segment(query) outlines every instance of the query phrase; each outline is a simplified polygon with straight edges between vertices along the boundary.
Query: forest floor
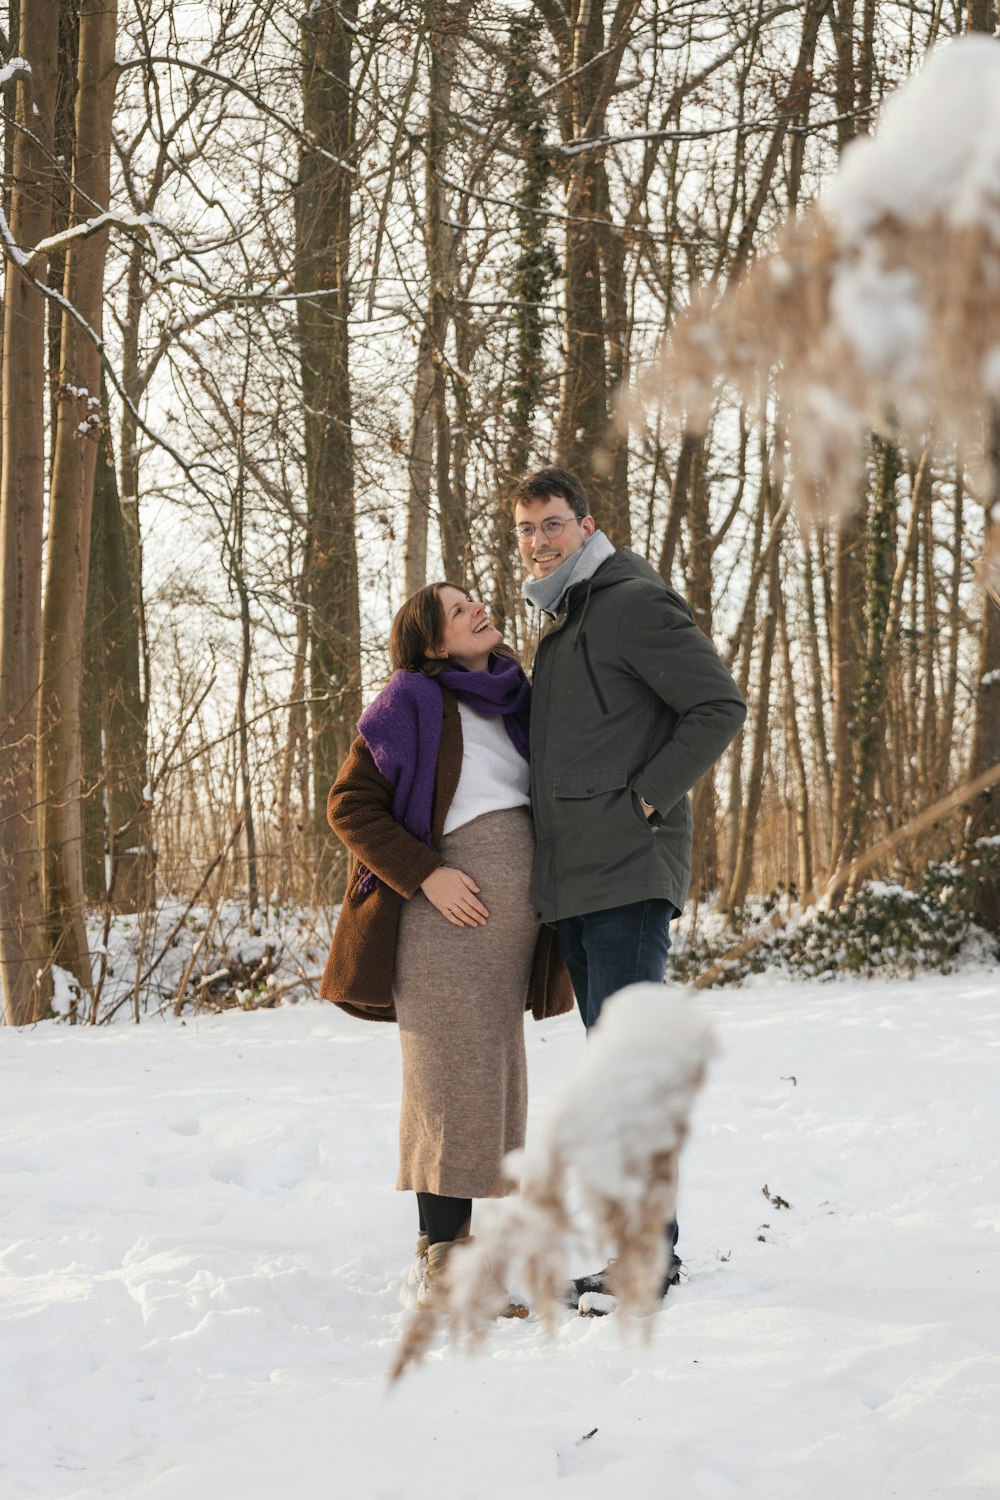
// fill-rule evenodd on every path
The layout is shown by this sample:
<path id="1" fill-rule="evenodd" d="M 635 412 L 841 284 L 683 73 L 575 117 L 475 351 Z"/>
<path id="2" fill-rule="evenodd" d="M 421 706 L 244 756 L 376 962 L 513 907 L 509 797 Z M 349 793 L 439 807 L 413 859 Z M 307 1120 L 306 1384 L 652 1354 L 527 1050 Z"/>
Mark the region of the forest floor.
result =
<path id="1" fill-rule="evenodd" d="M 318 1002 L 88 1029 L 55 1022 L 0 1034 L 0 1411 L 0 1494 L 7 1500 L 415 1500 L 688 1495 L 696 1500 L 849 1500 L 1000 1497 L 1000 1087 L 1000 969 L 983 967 L 915 980 L 808 983 L 760 979 L 741 989 L 700 994 L 720 1044 L 683 1159 L 679 1214 L 686 1279 L 645 1323 L 564 1315 L 549 1343 L 537 1319 L 498 1324 L 479 1355 L 442 1346 L 392 1389 L 386 1377 L 408 1311 L 406 1273 L 416 1225 L 412 1199 L 393 1191 L 400 1070 L 395 1028 L 357 1022 Z M 533 1112 L 583 1055 L 582 1028 L 573 1015 L 527 1027 Z M 596 1249 L 581 1244 L 573 1272 L 594 1269 Z"/>

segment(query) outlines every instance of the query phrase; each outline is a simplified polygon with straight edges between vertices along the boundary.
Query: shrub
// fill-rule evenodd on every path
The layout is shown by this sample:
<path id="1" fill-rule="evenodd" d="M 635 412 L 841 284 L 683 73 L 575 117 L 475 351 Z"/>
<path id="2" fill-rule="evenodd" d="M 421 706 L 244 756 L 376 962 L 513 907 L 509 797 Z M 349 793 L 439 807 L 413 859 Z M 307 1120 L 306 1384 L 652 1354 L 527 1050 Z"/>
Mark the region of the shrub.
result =
<path id="1" fill-rule="evenodd" d="M 911 976 L 925 971 L 951 972 L 960 961 L 1000 957 L 996 942 L 974 924 L 972 912 L 972 885 L 969 876 L 957 865 L 935 862 L 924 869 L 919 886 L 911 888 L 895 881 L 870 881 L 834 910 L 811 909 L 765 935 L 746 955 L 726 961 L 715 984 L 739 983 L 749 975 L 778 970 L 794 977 L 829 979 L 841 973 L 861 977 Z M 774 892 L 755 909 L 744 910 L 731 928 L 713 931 L 688 943 L 681 932 L 672 960 L 671 977 L 689 983 L 718 961 L 734 946 L 733 932 L 748 931 L 777 906 L 781 896 Z"/>

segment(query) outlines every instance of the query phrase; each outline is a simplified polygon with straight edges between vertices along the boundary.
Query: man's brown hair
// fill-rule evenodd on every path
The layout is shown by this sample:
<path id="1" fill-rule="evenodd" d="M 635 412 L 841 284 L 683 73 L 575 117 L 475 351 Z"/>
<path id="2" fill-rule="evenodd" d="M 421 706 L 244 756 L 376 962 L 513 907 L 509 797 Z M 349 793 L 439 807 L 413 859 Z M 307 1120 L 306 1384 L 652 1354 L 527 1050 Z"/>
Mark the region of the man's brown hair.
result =
<path id="1" fill-rule="evenodd" d="M 580 480 L 571 472 L 559 467 L 547 467 L 538 470 L 522 479 L 515 488 L 511 502 L 511 511 L 518 504 L 529 505 L 556 495 L 565 499 L 579 519 L 591 514 L 587 494 Z"/>

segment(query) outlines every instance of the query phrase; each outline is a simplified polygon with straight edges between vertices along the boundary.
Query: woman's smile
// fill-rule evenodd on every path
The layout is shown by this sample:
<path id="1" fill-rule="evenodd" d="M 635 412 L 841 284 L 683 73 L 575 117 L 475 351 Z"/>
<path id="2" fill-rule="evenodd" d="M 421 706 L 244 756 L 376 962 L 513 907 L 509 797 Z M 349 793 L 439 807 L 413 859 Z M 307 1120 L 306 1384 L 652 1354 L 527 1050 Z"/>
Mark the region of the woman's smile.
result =
<path id="1" fill-rule="evenodd" d="M 502 640 L 502 636 L 490 620 L 484 603 L 472 600 L 462 589 L 449 585 L 440 588 L 439 599 L 444 622 L 439 655 L 456 661 L 472 670 L 483 670 L 488 664 L 490 654 Z"/>

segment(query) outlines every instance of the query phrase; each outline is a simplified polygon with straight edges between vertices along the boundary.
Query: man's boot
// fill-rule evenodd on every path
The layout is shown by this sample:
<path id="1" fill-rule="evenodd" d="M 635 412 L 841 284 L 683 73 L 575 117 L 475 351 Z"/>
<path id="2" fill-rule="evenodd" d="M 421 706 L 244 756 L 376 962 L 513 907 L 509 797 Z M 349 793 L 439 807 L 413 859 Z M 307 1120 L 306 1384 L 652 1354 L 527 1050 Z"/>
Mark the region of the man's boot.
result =
<path id="1" fill-rule="evenodd" d="M 563 1299 L 566 1305 L 586 1316 L 603 1316 L 617 1308 L 618 1300 L 609 1287 L 609 1274 L 614 1261 L 598 1272 L 572 1279 L 567 1284 Z M 679 1283 L 682 1263 L 675 1250 L 678 1234 L 677 1221 L 671 1221 L 666 1228 L 668 1244 L 668 1263 L 660 1294 L 661 1300 L 666 1296 L 670 1288 Z"/>

